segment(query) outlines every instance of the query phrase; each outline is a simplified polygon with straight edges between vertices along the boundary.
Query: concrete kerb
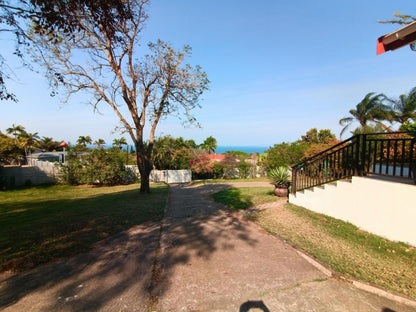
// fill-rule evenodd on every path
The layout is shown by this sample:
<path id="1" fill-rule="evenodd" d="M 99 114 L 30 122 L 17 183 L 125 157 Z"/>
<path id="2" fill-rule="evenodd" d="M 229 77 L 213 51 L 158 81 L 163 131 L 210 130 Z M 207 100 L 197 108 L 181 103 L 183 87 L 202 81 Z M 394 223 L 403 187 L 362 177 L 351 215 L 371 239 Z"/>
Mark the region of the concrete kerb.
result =
<path id="1" fill-rule="evenodd" d="M 350 284 L 359 289 L 379 296 L 416 309 L 416 300 L 383 288 L 360 281 L 350 276 L 337 272 L 333 270 L 325 264 L 322 263 L 305 252 L 299 249 L 294 245 L 290 243 L 278 236 L 274 235 L 274 237 L 295 250 L 300 256 L 329 278 L 333 278 Z M 255 226 L 264 231 L 264 229 L 248 219 L 243 217 L 247 214 L 256 211 L 270 208 L 285 203 L 282 201 L 280 202 L 274 202 L 252 207 L 244 211 L 235 212 L 239 218 L 243 218 L 251 223 Z"/>

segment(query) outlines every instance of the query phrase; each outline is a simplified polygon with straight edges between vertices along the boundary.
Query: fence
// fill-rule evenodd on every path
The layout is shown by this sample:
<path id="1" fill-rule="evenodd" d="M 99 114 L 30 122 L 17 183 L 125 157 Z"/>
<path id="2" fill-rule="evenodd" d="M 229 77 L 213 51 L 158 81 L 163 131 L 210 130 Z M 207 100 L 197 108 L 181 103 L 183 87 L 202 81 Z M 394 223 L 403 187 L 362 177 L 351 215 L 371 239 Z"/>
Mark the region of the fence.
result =
<path id="1" fill-rule="evenodd" d="M 192 175 L 191 170 L 152 170 L 149 178 L 151 182 L 164 182 L 169 184 L 172 183 L 188 183 L 192 181 Z M 134 175 L 138 178 L 140 178 L 140 174 L 137 165 L 127 165 L 126 167 L 127 171 Z"/>
<path id="2" fill-rule="evenodd" d="M 55 183 L 57 174 L 59 169 L 52 163 L 48 162 L 38 161 L 33 160 L 34 166 L 22 166 L 4 167 L 0 167 L 0 184 L 8 188 L 12 188 L 17 186 L 30 185 L 46 184 L 51 183 Z"/>
<path id="3" fill-rule="evenodd" d="M 297 191 L 354 176 L 377 175 L 412 180 L 416 183 L 416 142 L 415 137 L 408 133 L 398 132 L 393 133 L 386 133 L 364 134 L 356 135 L 312 157 L 305 160 L 292 168 L 292 194 Z"/>

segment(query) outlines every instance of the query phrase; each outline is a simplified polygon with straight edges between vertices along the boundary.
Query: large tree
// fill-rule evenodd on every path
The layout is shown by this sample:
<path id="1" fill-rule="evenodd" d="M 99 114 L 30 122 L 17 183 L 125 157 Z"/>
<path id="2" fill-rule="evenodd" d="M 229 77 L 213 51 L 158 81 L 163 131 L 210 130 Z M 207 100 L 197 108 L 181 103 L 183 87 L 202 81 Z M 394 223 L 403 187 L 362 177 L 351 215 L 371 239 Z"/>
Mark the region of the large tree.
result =
<path id="1" fill-rule="evenodd" d="M 118 117 L 121 125 L 118 129 L 129 134 L 135 146 L 137 162 L 141 177 L 141 192 L 150 192 L 149 177 L 152 167 L 151 156 L 155 138 L 155 132 L 160 120 L 169 115 L 185 116 L 185 121 L 192 123 L 196 121 L 190 112 L 199 105 L 199 99 L 209 82 L 206 75 L 198 65 L 194 67 L 184 63 L 186 57 L 190 55 L 191 51 L 189 45 L 180 50 L 176 50 L 167 43 L 160 41 L 149 45 L 149 53 L 140 60 L 138 40 L 147 16 L 145 12 L 147 0 L 133 0 L 127 2 L 129 13 L 128 18 L 117 21 L 110 27 L 96 19 L 96 15 L 74 14 L 80 29 L 72 36 L 68 36 L 58 30 L 54 31 L 53 35 L 34 33 L 33 38 L 42 52 L 42 58 L 34 54 L 35 60 L 45 65 L 47 75 L 54 86 L 65 96 L 64 101 L 68 100 L 70 96 L 81 91 L 86 91 L 91 95 L 90 102 L 96 111 L 103 102 L 110 106 Z M 148 126 L 149 137 L 146 141 L 144 136 Z"/>
<path id="2" fill-rule="evenodd" d="M 349 112 L 351 116 L 345 117 L 339 120 L 339 124 L 344 127 L 340 134 L 341 138 L 344 133 L 354 122 L 358 122 L 360 126 L 356 129 L 359 131 L 363 129 L 370 124 L 374 123 L 381 126 L 385 129 L 389 128 L 382 123 L 382 121 L 391 119 L 391 112 L 388 106 L 382 102 L 387 98 L 382 94 L 376 94 L 372 92 L 367 94 L 361 102 L 357 104 L 355 109 L 351 109 Z"/>
<path id="3" fill-rule="evenodd" d="M 21 58 L 24 65 L 28 65 L 24 59 L 24 47 L 36 45 L 31 39 L 28 29 L 38 33 L 47 34 L 56 40 L 55 34 L 57 30 L 65 35 L 70 37 L 77 33 L 82 32 L 83 26 L 79 19 L 79 15 L 91 15 L 96 27 L 103 24 L 109 35 L 115 36 L 116 32 L 115 29 L 117 24 L 130 17 L 130 6 L 128 1 L 120 0 L 0 0 L 0 33 L 9 33 L 16 38 L 16 43 L 15 54 Z M 6 89 L 6 81 L 9 77 L 12 69 L 4 65 L 8 63 L 4 59 L 0 52 L 0 100 L 10 100 L 17 101 L 15 95 Z M 27 22 L 31 23 L 31 28 L 26 27 Z"/>

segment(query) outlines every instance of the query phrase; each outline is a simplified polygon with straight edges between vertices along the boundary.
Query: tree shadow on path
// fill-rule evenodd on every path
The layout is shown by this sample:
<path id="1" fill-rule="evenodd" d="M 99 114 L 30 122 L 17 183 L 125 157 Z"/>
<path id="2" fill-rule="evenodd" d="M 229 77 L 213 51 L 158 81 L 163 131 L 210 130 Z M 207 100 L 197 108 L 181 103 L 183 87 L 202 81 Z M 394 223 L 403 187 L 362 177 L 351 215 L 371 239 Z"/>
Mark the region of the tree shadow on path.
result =
<path id="1" fill-rule="evenodd" d="M 147 223 L 132 228 L 127 231 L 98 243 L 93 251 L 46 265 L 30 271 L 5 277 L 0 280 L 0 309 L 15 311 L 116 311 L 121 310 L 126 311 L 146 311 L 146 306 L 153 262 L 159 236 L 160 223 Z"/>
<path id="2" fill-rule="evenodd" d="M 215 202 L 212 198 L 212 194 L 231 187 L 230 185 L 220 184 L 193 186 L 172 186 L 169 201 L 166 217 L 163 222 L 161 233 L 160 250 L 157 259 L 157 268 L 152 291 L 152 295 L 156 302 L 164 296 L 164 303 L 158 308 L 162 310 L 178 308 L 181 291 L 176 285 L 184 286 L 183 291 L 192 284 L 208 284 L 212 282 L 209 275 L 212 271 L 219 272 L 221 268 L 221 261 L 229 261 L 225 258 L 233 252 L 236 247 L 235 242 L 249 246 L 255 246 L 257 242 L 246 229 L 245 223 L 222 204 Z M 173 292 L 177 293 L 172 298 L 169 294 Z M 191 309 L 197 309 L 201 307 L 187 307 Z"/>

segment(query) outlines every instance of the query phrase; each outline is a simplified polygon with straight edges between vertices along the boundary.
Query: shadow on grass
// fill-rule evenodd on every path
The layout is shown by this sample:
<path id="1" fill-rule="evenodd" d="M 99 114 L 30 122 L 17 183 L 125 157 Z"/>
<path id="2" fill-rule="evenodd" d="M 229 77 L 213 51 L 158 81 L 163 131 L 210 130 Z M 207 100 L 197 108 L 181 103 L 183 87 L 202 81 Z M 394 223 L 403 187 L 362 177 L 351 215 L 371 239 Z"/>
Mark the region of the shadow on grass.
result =
<path id="1" fill-rule="evenodd" d="M 144 222 L 160 220 L 163 216 L 163 212 L 166 202 L 166 191 L 156 190 L 148 196 L 140 196 L 138 190 L 128 190 L 114 193 L 94 195 L 86 198 L 79 198 L 75 199 L 67 198 L 52 200 L 39 200 L 18 202 L 13 204 L 7 203 L 0 203 L 0 271 L 8 270 L 17 271 L 22 271 L 57 258 L 88 250 L 93 243 Z"/>
<path id="2" fill-rule="evenodd" d="M 240 189 L 238 188 L 230 188 L 228 189 L 222 190 L 214 194 L 213 193 L 213 197 L 216 201 L 221 203 L 227 206 L 233 210 L 247 209 L 248 208 L 253 206 L 255 204 L 251 201 L 250 196 L 244 195 L 242 193 Z"/>

